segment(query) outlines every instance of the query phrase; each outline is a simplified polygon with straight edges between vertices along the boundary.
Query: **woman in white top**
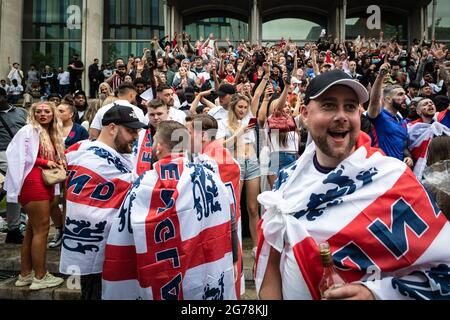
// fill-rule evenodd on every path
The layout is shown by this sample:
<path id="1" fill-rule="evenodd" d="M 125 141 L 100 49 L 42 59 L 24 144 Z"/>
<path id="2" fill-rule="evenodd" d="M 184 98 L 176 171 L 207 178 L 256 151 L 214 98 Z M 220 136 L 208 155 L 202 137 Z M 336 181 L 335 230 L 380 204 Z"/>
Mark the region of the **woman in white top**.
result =
<path id="1" fill-rule="evenodd" d="M 290 87 L 288 83 L 285 82 L 284 90 L 279 98 L 270 102 L 273 92 L 273 88 L 270 84 L 266 89 L 264 99 L 259 112 L 258 117 L 259 122 L 264 124 L 265 133 L 270 150 L 270 164 L 268 180 L 271 188 L 272 188 L 278 176 L 280 170 L 296 161 L 299 155 L 300 139 L 299 123 L 300 119 L 298 115 L 301 104 L 301 99 L 298 99 L 294 111 L 287 99 Z M 279 117 L 283 117 L 291 120 L 292 126 L 284 131 L 282 130 L 272 130 L 269 126 L 268 120 L 275 115 Z"/>
<path id="2" fill-rule="evenodd" d="M 241 169 L 241 175 L 240 194 L 245 184 L 246 189 L 247 211 L 249 215 L 249 227 L 252 240 L 253 248 L 257 247 L 258 243 L 257 228 L 259 220 L 259 214 L 257 198 L 260 192 L 260 179 L 261 173 L 256 151 L 256 138 L 255 131 L 256 121 L 249 121 L 252 119 L 256 120 L 253 116 L 250 110 L 250 99 L 245 95 L 237 93 L 232 97 L 229 108 L 227 128 L 225 136 L 222 140 L 224 147 L 228 148 L 232 153 L 234 158 L 238 161 Z"/>
<path id="3" fill-rule="evenodd" d="M 30 290 L 44 289 L 57 286 L 65 281 L 61 278 L 57 278 L 48 273 L 46 267 L 46 249 L 49 230 L 51 208 L 56 205 L 55 200 L 55 186 L 46 186 L 42 176 L 42 170 L 48 168 L 52 169 L 61 165 L 65 165 L 61 123 L 57 115 L 57 110 L 54 104 L 50 102 L 40 102 L 31 106 L 27 125 L 18 132 L 9 145 L 7 151 L 8 170 L 5 182 L 8 200 L 13 203 L 20 203 L 28 216 L 28 221 L 21 251 L 21 273 L 15 286 L 22 287 L 30 285 Z"/>

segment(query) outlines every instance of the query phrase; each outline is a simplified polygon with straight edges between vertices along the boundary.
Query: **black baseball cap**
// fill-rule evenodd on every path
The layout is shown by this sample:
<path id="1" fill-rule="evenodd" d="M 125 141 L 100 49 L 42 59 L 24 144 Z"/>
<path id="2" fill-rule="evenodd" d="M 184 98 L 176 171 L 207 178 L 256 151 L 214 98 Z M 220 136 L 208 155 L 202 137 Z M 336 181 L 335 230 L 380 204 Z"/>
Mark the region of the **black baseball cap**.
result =
<path id="1" fill-rule="evenodd" d="M 333 86 L 338 85 L 342 85 L 346 86 L 350 88 L 355 92 L 359 99 L 360 103 L 366 103 L 369 99 L 369 94 L 366 88 L 360 83 L 352 78 L 344 72 L 340 70 L 334 70 L 322 74 L 313 79 L 308 86 L 305 95 L 304 101 L 306 105 L 312 100 L 319 98 L 320 96 Z"/>
<path id="2" fill-rule="evenodd" d="M 139 119 L 134 111 L 131 107 L 127 106 L 119 105 L 115 104 L 111 109 L 107 111 L 103 117 L 102 124 L 103 126 L 107 126 L 112 123 L 124 126 L 128 128 L 135 129 L 147 129 L 148 127 L 147 125 L 139 121 Z"/>
<path id="3" fill-rule="evenodd" d="M 219 88 L 217 92 L 216 92 L 219 97 L 220 97 L 224 96 L 228 94 L 232 95 L 236 94 L 236 89 L 233 85 L 229 84 L 222 84 Z"/>

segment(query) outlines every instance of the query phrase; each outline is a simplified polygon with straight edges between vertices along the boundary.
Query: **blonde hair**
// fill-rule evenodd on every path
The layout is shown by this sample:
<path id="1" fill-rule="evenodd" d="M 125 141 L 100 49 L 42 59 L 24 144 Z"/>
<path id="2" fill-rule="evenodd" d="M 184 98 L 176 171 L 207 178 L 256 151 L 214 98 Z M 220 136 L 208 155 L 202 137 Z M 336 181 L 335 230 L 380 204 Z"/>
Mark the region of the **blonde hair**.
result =
<path id="1" fill-rule="evenodd" d="M 233 134 L 235 132 L 241 127 L 241 125 L 236 115 L 236 111 L 235 109 L 238 103 L 243 100 L 247 102 L 248 104 L 249 112 L 251 103 L 250 99 L 245 95 L 243 94 L 237 93 L 232 96 L 230 104 L 230 111 L 228 114 L 228 126 Z"/>
<path id="2" fill-rule="evenodd" d="M 86 122 L 87 120 L 90 126 L 91 125 L 98 111 L 102 106 L 102 102 L 101 99 L 93 99 L 88 102 L 88 108 L 86 111 L 85 118 Z"/>
<path id="3" fill-rule="evenodd" d="M 102 103 L 101 107 L 103 107 L 113 103 L 117 100 L 119 99 L 114 96 L 110 96 L 106 98 Z"/>
<path id="4" fill-rule="evenodd" d="M 101 93 L 101 89 L 102 87 L 106 87 L 108 92 L 107 94 L 108 98 L 110 96 L 114 96 L 114 93 L 111 87 L 107 82 L 104 82 L 99 85 L 99 91 L 98 89 L 99 94 Z"/>
<path id="5" fill-rule="evenodd" d="M 51 150 L 55 149 L 55 160 L 63 160 L 65 148 L 64 143 L 62 136 L 62 123 L 57 115 L 57 111 L 56 106 L 53 102 L 48 102 L 42 102 L 34 103 L 30 108 L 28 116 L 28 124 L 39 131 L 39 135 L 40 143 L 42 146 L 44 154 L 47 155 L 54 153 Z M 37 108 L 41 106 L 47 106 L 51 108 L 53 114 L 53 118 L 49 125 L 48 130 L 42 127 L 40 123 L 36 119 L 35 113 Z"/>

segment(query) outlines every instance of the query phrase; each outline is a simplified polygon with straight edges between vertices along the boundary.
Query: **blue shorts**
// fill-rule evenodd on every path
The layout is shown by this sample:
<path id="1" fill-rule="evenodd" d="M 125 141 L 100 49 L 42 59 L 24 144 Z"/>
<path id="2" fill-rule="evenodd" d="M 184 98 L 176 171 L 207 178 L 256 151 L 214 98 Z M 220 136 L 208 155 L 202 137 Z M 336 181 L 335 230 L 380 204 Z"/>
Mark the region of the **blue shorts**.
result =
<path id="1" fill-rule="evenodd" d="M 253 159 L 239 160 L 238 161 L 241 171 L 241 181 L 248 181 L 253 180 L 260 177 L 261 175 L 260 166 L 259 162 L 257 158 L 251 158 Z"/>
<path id="2" fill-rule="evenodd" d="M 298 154 L 290 152 L 272 152 L 270 156 L 270 163 L 269 174 L 272 175 L 278 175 L 280 170 L 296 161 L 298 158 Z"/>

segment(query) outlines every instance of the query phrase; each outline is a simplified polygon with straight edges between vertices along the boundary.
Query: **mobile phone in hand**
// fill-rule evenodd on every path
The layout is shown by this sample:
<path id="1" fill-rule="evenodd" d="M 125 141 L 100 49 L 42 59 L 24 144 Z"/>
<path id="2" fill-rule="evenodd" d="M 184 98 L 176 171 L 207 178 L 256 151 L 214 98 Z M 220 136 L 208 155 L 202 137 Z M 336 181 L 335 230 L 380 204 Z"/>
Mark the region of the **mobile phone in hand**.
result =
<path id="1" fill-rule="evenodd" d="M 249 122 L 249 127 L 253 127 L 256 126 L 257 122 L 257 118 L 251 118 Z"/>

